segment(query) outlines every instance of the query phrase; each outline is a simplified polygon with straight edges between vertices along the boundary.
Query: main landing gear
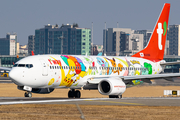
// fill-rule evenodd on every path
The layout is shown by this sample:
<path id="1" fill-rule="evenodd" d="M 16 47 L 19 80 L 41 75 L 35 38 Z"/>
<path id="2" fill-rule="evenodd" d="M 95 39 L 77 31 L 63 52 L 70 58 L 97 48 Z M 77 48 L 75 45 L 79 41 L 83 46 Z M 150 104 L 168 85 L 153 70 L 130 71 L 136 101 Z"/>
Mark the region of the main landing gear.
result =
<path id="1" fill-rule="evenodd" d="M 73 97 L 77 98 L 80 98 L 81 96 L 81 94 L 79 90 L 74 91 L 76 90 L 75 89 L 71 89 L 70 91 L 69 89 L 68 96 L 70 98 L 75 98 Z"/>
<path id="2" fill-rule="evenodd" d="M 24 95 L 26 97 L 32 97 L 32 93 L 27 91 L 26 91 Z"/>
<path id="3" fill-rule="evenodd" d="M 122 96 L 123 95 L 109 95 L 109 98 L 120 98 L 121 100 Z"/>

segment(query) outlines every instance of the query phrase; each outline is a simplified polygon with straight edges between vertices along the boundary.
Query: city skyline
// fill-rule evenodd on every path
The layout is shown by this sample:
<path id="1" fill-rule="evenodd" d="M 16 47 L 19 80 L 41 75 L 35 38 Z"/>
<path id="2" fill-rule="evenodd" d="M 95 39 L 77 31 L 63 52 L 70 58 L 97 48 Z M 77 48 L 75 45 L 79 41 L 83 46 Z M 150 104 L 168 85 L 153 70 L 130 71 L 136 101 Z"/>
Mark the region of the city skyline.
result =
<path id="1" fill-rule="evenodd" d="M 153 27 L 162 8 L 164 3 L 167 2 L 171 3 L 171 9 L 170 14 L 169 25 L 176 24 L 180 24 L 180 17 L 176 14 L 180 12 L 179 5 L 180 1 L 172 1 L 166 0 L 154 1 L 156 0 L 148 1 L 139 0 L 133 1 L 117 1 L 119 0 L 111 1 L 82 1 L 84 0 L 76 1 L 60 1 L 56 0 L 50 1 L 45 0 L 41 1 L 34 1 L 36 0 L 28 1 L 19 0 L 15 1 L 2 1 L 0 5 L 1 22 L 0 23 L 1 28 L 0 31 L 0 38 L 4 38 L 7 32 L 11 33 L 16 32 L 17 36 L 18 42 L 23 45 L 28 43 L 28 35 L 35 35 L 35 29 L 43 28 L 46 24 L 53 24 L 51 25 L 60 24 L 58 25 L 70 23 L 69 24 L 77 23 L 81 28 L 91 28 L 93 23 L 93 44 L 103 44 L 103 30 L 105 27 L 105 21 L 106 23 L 106 28 L 116 28 L 118 23 L 120 28 L 130 28 L 134 30 L 142 30 L 144 29 L 149 30 L 153 30 Z"/>

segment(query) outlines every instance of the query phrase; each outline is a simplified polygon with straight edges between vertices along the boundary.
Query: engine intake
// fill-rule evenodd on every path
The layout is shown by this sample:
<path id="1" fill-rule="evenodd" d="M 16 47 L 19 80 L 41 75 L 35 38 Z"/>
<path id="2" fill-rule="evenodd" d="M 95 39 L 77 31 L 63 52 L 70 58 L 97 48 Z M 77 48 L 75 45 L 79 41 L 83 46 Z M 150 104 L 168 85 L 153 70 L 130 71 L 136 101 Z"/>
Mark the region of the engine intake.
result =
<path id="1" fill-rule="evenodd" d="M 100 83 L 98 85 L 98 90 L 100 94 L 105 95 L 121 95 L 125 92 L 126 88 L 126 86 L 124 82 L 123 83 L 122 79 L 118 78 L 111 78 L 104 80 L 100 81 Z"/>

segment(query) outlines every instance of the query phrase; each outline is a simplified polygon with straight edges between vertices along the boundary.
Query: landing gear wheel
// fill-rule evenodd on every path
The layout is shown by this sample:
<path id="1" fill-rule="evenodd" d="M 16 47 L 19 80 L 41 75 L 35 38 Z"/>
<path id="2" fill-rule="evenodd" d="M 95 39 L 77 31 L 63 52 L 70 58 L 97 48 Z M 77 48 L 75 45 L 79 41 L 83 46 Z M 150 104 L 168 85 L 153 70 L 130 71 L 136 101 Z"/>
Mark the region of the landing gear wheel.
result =
<path id="1" fill-rule="evenodd" d="M 72 90 L 69 90 L 68 94 L 68 98 L 73 98 L 74 97 L 73 92 Z"/>
<path id="2" fill-rule="evenodd" d="M 81 94 L 79 90 L 76 90 L 75 93 L 75 98 L 80 98 L 81 96 Z"/>
<path id="3" fill-rule="evenodd" d="M 30 97 L 31 98 L 32 97 L 32 93 L 30 92 L 25 92 L 24 96 L 26 97 Z"/>
<path id="4" fill-rule="evenodd" d="M 68 94 L 68 98 L 75 98 L 73 97 L 77 98 L 80 98 L 81 96 L 81 94 L 79 90 L 76 90 L 76 92 L 73 88 L 72 90 L 69 90 Z"/>
<path id="5" fill-rule="evenodd" d="M 122 95 L 120 95 L 119 97 L 121 100 L 122 96 Z"/>

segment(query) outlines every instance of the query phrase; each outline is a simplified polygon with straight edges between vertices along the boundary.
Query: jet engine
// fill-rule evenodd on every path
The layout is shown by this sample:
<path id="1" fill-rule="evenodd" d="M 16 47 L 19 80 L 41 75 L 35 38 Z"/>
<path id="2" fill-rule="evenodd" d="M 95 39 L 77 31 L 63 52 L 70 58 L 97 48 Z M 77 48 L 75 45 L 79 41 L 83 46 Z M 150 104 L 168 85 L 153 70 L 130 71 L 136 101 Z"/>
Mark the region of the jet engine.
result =
<path id="1" fill-rule="evenodd" d="M 32 92 L 31 90 L 32 93 L 44 94 L 48 94 L 54 91 L 54 88 L 32 88 Z"/>
<path id="2" fill-rule="evenodd" d="M 118 78 L 108 78 L 110 79 L 101 80 L 99 84 L 98 85 L 98 90 L 100 94 L 105 95 L 121 95 L 125 92 L 126 88 L 126 86 L 124 82 L 123 83 L 122 79 Z"/>
<path id="3" fill-rule="evenodd" d="M 32 88 L 33 89 L 29 92 L 35 93 L 42 94 L 48 94 L 54 91 L 54 88 Z M 24 89 L 24 86 L 19 86 L 17 87 L 20 91 L 21 90 L 27 91 Z"/>

